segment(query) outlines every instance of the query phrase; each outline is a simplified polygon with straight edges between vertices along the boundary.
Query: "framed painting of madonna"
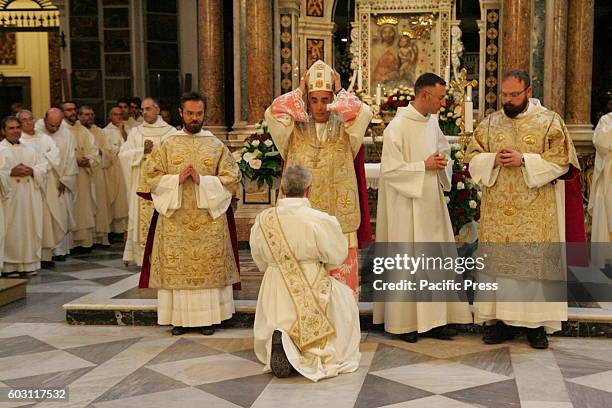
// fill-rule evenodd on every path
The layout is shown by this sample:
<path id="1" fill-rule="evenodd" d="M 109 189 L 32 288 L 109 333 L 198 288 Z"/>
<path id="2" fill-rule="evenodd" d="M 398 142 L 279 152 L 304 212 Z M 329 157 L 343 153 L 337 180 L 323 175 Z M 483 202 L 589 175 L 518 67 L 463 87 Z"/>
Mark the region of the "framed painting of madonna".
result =
<path id="1" fill-rule="evenodd" d="M 417 77 L 424 72 L 434 72 L 443 75 L 446 66 L 450 65 L 450 22 L 454 0 L 358 0 L 356 5 L 358 41 L 356 66 L 362 69 L 362 88 L 368 94 L 373 94 L 378 84 L 387 89 L 403 86 L 413 87 Z"/>

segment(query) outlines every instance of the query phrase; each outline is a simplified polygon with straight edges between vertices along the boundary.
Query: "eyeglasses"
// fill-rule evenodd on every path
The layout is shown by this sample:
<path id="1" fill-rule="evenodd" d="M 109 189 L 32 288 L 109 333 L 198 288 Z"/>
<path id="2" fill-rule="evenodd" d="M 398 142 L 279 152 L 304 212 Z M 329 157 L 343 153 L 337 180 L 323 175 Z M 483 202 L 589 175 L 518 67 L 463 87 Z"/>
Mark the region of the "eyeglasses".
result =
<path id="1" fill-rule="evenodd" d="M 446 95 L 437 96 L 430 92 L 426 90 L 425 91 L 425 92 L 436 98 L 440 101 L 444 100 L 444 99 Z"/>
<path id="2" fill-rule="evenodd" d="M 502 92 L 501 95 L 502 98 L 513 98 L 517 97 L 528 89 L 530 88 L 528 87 L 519 92 L 515 92 L 507 93 Z"/>

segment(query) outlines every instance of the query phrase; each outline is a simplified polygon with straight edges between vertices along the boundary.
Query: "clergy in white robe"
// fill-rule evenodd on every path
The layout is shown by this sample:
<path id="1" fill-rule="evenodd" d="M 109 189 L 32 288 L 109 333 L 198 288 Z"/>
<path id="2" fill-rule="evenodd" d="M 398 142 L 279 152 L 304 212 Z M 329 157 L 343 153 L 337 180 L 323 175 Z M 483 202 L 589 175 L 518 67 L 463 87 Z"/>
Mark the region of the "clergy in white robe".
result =
<path id="1" fill-rule="evenodd" d="M 445 94 L 445 82 L 435 74 L 427 73 L 418 78 L 415 85 L 416 99 L 407 106 L 398 108 L 396 115 L 384 132 L 379 183 L 376 234 L 376 243 L 455 243 L 452 226 L 442 190 L 450 190 L 452 167 L 449 144 L 439 127 L 437 115 Z M 373 324 L 384 323 L 387 332 L 401 335 L 402 340 L 413 342 L 417 340 L 417 332 L 440 338 L 447 338 L 455 334 L 444 326 L 449 323 L 472 323 L 472 317 L 467 302 L 410 302 L 391 301 L 374 303 Z"/>
<path id="2" fill-rule="evenodd" d="M 287 167 L 296 164 L 304 166 L 313 174 L 310 202 L 313 208 L 335 216 L 338 220 L 347 238 L 349 253 L 342 265 L 331 273 L 340 280 L 350 286 L 358 298 L 359 288 L 358 265 L 358 232 L 363 223 L 369 220 L 369 216 L 363 217 L 360 201 L 360 191 L 365 188 L 365 183 L 359 185 L 355 169 L 355 159 L 361 149 L 363 138 L 372 117 L 372 112 L 369 106 L 341 88 L 339 75 L 328 65 L 319 59 L 308 71 L 298 88 L 275 99 L 265 113 L 265 117 L 269 131 Z M 308 113 L 303 99 L 307 93 Z"/>
<path id="3" fill-rule="evenodd" d="M 128 135 L 133 128 L 140 124 L 133 119 L 130 114 L 131 110 L 131 98 L 127 97 L 123 97 L 125 98 L 120 98 L 117 102 L 117 106 L 121 111 L 123 124 Z"/>
<path id="4" fill-rule="evenodd" d="M 170 136 L 153 151 L 150 161 L 146 166 L 139 190 L 150 191 L 154 206 L 159 214 L 156 225 L 152 250 L 149 287 L 158 288 L 158 324 L 163 325 L 173 324 L 172 335 L 184 334 L 189 327 L 197 327 L 204 336 L 214 334 L 212 326 L 230 318 L 235 310 L 231 285 L 239 281 L 237 265 L 233 253 L 226 213 L 241 177 L 239 168 L 228 148 L 210 132 L 201 130 L 204 117 L 204 102 L 199 94 L 187 94 L 182 97 L 180 110 L 184 124 L 183 129 Z"/>
<path id="5" fill-rule="evenodd" d="M 31 147 L 36 150 L 38 154 L 46 160 L 47 164 L 47 170 L 46 185 L 42 192 L 43 196 L 43 225 L 42 248 L 42 262 L 48 262 L 52 260 L 53 253 L 53 249 L 59 245 L 67 233 L 67 224 L 62 219 L 62 210 L 58 188 L 58 179 L 54 174 L 55 170 L 60 166 L 61 162 L 60 150 L 54 140 L 44 132 L 39 130 L 35 130 L 33 114 L 27 110 L 21 110 L 17 116 L 20 121 L 22 131 L 21 135 L 20 142 Z"/>
<path id="6" fill-rule="evenodd" d="M 151 202 L 143 199 L 136 194 L 140 182 L 142 170 L 150 156 L 153 147 L 158 146 L 171 134 L 176 130 L 166 123 L 158 116 L 159 110 L 157 102 L 150 98 L 146 98 L 143 102 L 144 123 L 132 129 L 128 135 L 128 140 L 120 147 L 119 158 L 128 193 L 129 215 L 127 237 L 123 257 L 124 262 L 135 262 L 138 266 L 142 265 L 142 260 L 150 223 L 153 212 L 153 206 Z"/>
<path id="7" fill-rule="evenodd" d="M 251 230 L 250 245 L 254 262 L 264 274 L 258 297 L 254 327 L 254 348 L 256 356 L 265 365 L 264 371 L 272 371 L 278 378 L 290 375 L 291 367 L 310 380 L 316 381 L 343 373 L 355 372 L 358 368 L 360 359 L 359 345 L 361 338 L 358 307 L 350 288 L 329 275 L 329 269 L 338 267 L 347 255 L 348 247 L 340 225 L 335 217 L 311 208 L 308 198 L 311 175 L 303 166 L 295 165 L 285 170 L 282 189 L 286 198 L 279 199 L 276 207 L 265 210 L 258 215 Z M 303 321 L 311 322 L 307 326 Z"/>
<path id="8" fill-rule="evenodd" d="M 580 169 L 570 134 L 558 114 L 543 107 L 531 95 L 530 78 L 526 72 L 512 71 L 505 75 L 501 85 L 503 109 L 490 115 L 478 125 L 465 156 L 472 179 L 483 187 L 479 236 L 479 243 L 532 244 L 560 243 L 565 241 L 565 218 L 564 183 L 560 178 L 573 168 Z M 497 344 L 513 337 L 516 328 L 525 328 L 530 346 L 536 348 L 548 348 L 547 334 L 561 329 L 561 321 L 567 320 L 567 303 L 547 301 L 515 302 L 479 302 L 476 292 L 475 323 L 485 323 L 484 343 Z M 493 261 L 491 255 L 488 261 L 491 266 L 480 274 L 481 279 L 491 276 L 499 285 L 500 291 L 519 292 L 542 286 L 544 281 L 561 280 L 566 274 L 562 255 L 548 256 L 546 251 L 530 252 L 522 251 L 509 263 L 504 259 Z M 507 245 L 503 247 L 509 252 L 513 247 Z"/>
<path id="9" fill-rule="evenodd" d="M 96 224 L 95 220 L 96 210 L 96 197 L 94 179 L 94 172 L 96 168 L 100 166 L 100 156 L 95 144 L 95 139 L 92 133 L 87 130 L 77 119 L 77 108 L 75 103 L 65 101 L 62 105 L 64 116 L 64 121 L 62 126 L 68 130 L 74 139 L 76 146 L 76 158 L 79 169 L 77 179 L 76 194 L 74 208 L 74 214 L 75 226 L 73 232 L 73 237 L 72 248 L 78 247 L 88 249 L 92 247 L 94 242 L 94 232 Z"/>
<path id="10" fill-rule="evenodd" d="M 20 142 L 21 131 L 19 120 L 15 117 L 7 117 L 2 122 L 2 131 L 5 137 L 0 144 L 0 152 L 5 170 L 10 169 L 9 177 L 10 193 L 9 198 L 4 204 L 5 213 L 4 236 L 10 235 L 10 239 L 5 239 L 3 273 L 18 272 L 33 272 L 40 268 L 41 264 L 43 217 L 42 191 L 46 188 L 47 163 L 34 149 Z"/>
<path id="11" fill-rule="evenodd" d="M 598 123 L 593 136 L 593 144 L 596 150 L 595 162 L 589 200 L 588 210 L 592 217 L 591 242 L 607 243 L 612 242 L 612 112 L 603 116 Z M 611 259 L 612 254 L 608 254 Z"/>
<path id="12" fill-rule="evenodd" d="M 76 159 L 76 142 L 68 130 L 63 125 L 63 112 L 56 108 L 52 108 L 47 111 L 43 120 L 36 123 L 36 131 L 49 137 L 54 141 L 59 151 L 60 160 L 59 165 L 55 166 L 55 162 L 50 162 L 51 168 L 47 178 L 53 178 L 57 186 L 59 211 L 58 216 L 56 219 L 65 233 L 62 240 L 53 250 L 53 260 L 63 261 L 70 250 L 72 243 L 72 232 L 75 228 L 74 213 L 74 201 L 76 194 L 78 167 Z"/>
<path id="13" fill-rule="evenodd" d="M 109 114 L 111 122 L 103 129 L 108 141 L 110 152 L 109 157 L 111 164 L 105 170 L 105 177 L 107 181 L 107 200 L 109 204 L 111 219 L 111 232 L 117 234 L 123 234 L 127 232 L 129 208 L 127 197 L 127 190 L 125 178 L 122 173 L 122 169 L 120 164 L 118 155 L 122 145 L 126 142 L 127 136 L 121 117 L 121 113 L 119 107 L 113 107 Z"/>
<path id="14" fill-rule="evenodd" d="M 10 192 L 10 175 L 11 169 L 6 164 L 4 156 L 0 155 L 0 275 L 4 265 L 4 244 L 7 232 L 5 228 L 5 209 Z"/>
<path id="15" fill-rule="evenodd" d="M 94 142 L 99 155 L 100 165 L 92 168 L 92 177 L 95 193 L 95 215 L 94 244 L 109 246 L 108 236 L 112 220 L 110 213 L 110 207 L 108 203 L 107 182 L 105 177 L 106 171 L 112 163 L 112 153 L 105 133 L 98 127 L 94 123 L 95 117 L 94 110 L 89 106 L 83 105 L 79 107 L 78 116 L 79 121 L 94 137 Z"/>

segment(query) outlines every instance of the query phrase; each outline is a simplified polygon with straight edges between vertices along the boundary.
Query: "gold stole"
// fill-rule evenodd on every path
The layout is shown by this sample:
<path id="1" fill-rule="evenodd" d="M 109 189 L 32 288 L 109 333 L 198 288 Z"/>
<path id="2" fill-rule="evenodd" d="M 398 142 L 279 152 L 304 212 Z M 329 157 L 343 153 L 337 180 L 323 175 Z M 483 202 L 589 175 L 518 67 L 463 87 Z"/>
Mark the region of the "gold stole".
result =
<path id="1" fill-rule="evenodd" d="M 313 285 L 310 284 L 300 263 L 296 258 L 289 246 L 281 227 L 276 208 L 261 212 L 260 221 L 260 227 L 276 264 L 280 271 L 295 307 L 297 315 L 297 319 L 293 324 L 290 330 L 289 335 L 297 347 L 302 350 L 313 347 L 323 347 L 327 341 L 328 336 L 335 334 L 335 330 L 325 313 L 329 299 L 331 288 L 331 281 L 324 268 L 319 267 L 319 271 Z"/>

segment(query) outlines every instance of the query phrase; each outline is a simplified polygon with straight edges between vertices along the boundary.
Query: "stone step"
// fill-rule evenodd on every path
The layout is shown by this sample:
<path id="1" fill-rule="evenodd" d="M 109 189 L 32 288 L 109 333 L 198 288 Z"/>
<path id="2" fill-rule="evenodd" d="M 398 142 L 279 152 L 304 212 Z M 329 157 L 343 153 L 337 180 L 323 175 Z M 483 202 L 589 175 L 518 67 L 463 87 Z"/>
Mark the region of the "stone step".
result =
<path id="1" fill-rule="evenodd" d="M 27 280 L 23 279 L 13 278 L 2 278 L 0 281 L 0 307 L 24 298 L 26 297 L 26 292 Z"/>

